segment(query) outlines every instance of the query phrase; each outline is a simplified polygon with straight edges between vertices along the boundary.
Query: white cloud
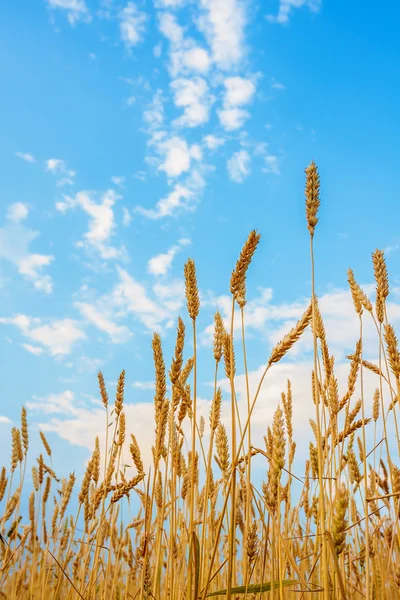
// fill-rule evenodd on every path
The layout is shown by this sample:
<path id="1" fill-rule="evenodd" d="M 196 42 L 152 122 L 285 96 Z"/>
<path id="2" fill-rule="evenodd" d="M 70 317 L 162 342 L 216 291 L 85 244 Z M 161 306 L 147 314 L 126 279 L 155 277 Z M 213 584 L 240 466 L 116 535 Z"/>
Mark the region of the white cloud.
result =
<path id="1" fill-rule="evenodd" d="M 384 251 L 385 255 L 392 254 L 392 253 L 397 251 L 400 249 L 400 245 L 398 244 L 393 244 L 385 247 Z"/>
<path id="2" fill-rule="evenodd" d="M 194 159 L 200 161 L 202 160 L 203 154 L 201 146 L 198 144 L 193 144 L 190 148 L 190 157 Z"/>
<path id="3" fill-rule="evenodd" d="M 97 307 L 86 302 L 75 302 L 75 306 L 80 312 L 82 316 L 96 327 L 109 335 L 113 343 L 123 343 L 129 340 L 132 336 L 132 332 L 125 326 L 120 326 L 115 323 L 107 316 L 105 314 L 104 306 Z"/>
<path id="4" fill-rule="evenodd" d="M 40 356 L 43 352 L 43 348 L 42 348 L 38 346 L 34 346 L 30 344 L 25 343 L 21 346 L 29 352 L 37 356 Z"/>
<path id="5" fill-rule="evenodd" d="M 177 253 L 181 251 L 183 246 L 185 246 L 191 243 L 191 239 L 184 238 L 178 242 L 180 243 L 171 247 L 166 253 L 162 253 L 151 258 L 148 262 L 148 271 L 154 275 L 165 275 L 171 267 L 173 260 Z"/>
<path id="6" fill-rule="evenodd" d="M 157 330 L 163 335 L 165 325 L 169 327 L 178 314 L 185 302 L 185 286 L 183 280 L 179 279 L 168 280 L 164 285 L 159 282 L 155 283 L 152 287 L 155 300 L 151 299 L 149 294 L 143 285 L 135 280 L 120 268 L 119 273 L 122 282 L 114 289 L 112 294 L 113 300 L 119 308 L 122 304 L 124 310 L 134 315 L 151 331 Z"/>
<path id="7" fill-rule="evenodd" d="M 32 283 L 36 289 L 49 293 L 52 291 L 53 284 L 50 276 L 41 274 L 44 267 L 48 266 L 54 259 L 53 255 L 33 254 L 29 252 L 29 248 L 32 241 L 39 237 L 39 233 L 25 227 L 14 219 L 11 223 L 0 229 L 0 258 L 7 260 L 14 264 L 20 274 L 26 279 Z M 11 216 L 15 216 L 23 214 L 21 209 L 11 211 Z"/>
<path id="8" fill-rule="evenodd" d="M 280 24 L 284 24 L 288 22 L 293 9 L 299 8 L 306 7 L 312 12 L 317 13 L 321 8 L 322 4 L 322 0 L 280 0 L 278 15 L 267 15 L 267 20 Z"/>
<path id="9" fill-rule="evenodd" d="M 158 147 L 159 151 L 165 155 L 163 162 L 158 166 L 159 170 L 165 171 L 168 177 L 176 177 L 189 170 L 190 166 L 190 151 L 187 142 L 182 137 L 174 136 L 160 143 Z"/>
<path id="10" fill-rule="evenodd" d="M 130 224 L 132 220 L 132 216 L 128 209 L 125 207 L 123 207 L 123 225 L 127 228 Z"/>
<path id="11" fill-rule="evenodd" d="M 145 181 L 147 177 L 147 173 L 145 171 L 141 170 L 134 173 L 134 177 L 140 181 L 144 182 Z"/>
<path id="12" fill-rule="evenodd" d="M 145 209 L 139 206 L 134 209 L 150 219 L 157 219 L 169 216 L 176 216 L 180 211 L 190 212 L 195 209 L 195 204 L 205 185 L 205 180 L 199 171 L 194 170 L 188 178 L 182 184 L 178 183 L 174 186 L 173 190 L 165 197 L 158 201 L 155 209 Z"/>
<path id="13" fill-rule="evenodd" d="M 65 169 L 65 161 L 61 159 L 59 159 L 51 158 L 46 161 L 46 169 L 49 171 L 57 172 L 61 171 Z"/>
<path id="14" fill-rule="evenodd" d="M 125 182 L 126 182 L 126 177 L 122 176 L 112 176 L 111 179 L 112 182 L 116 185 L 120 187 L 123 187 Z"/>
<path id="15" fill-rule="evenodd" d="M 27 218 L 29 211 L 28 207 L 26 204 L 19 202 L 11 204 L 8 208 L 7 213 L 7 218 L 9 221 L 17 223 Z"/>
<path id="16" fill-rule="evenodd" d="M 139 75 L 134 79 L 130 77 L 127 77 L 119 76 L 118 79 L 131 86 L 137 86 L 145 91 L 151 91 L 151 87 L 149 81 L 145 78 L 143 76 Z"/>
<path id="17" fill-rule="evenodd" d="M 45 398 L 33 396 L 34 402 L 27 402 L 26 405 L 29 410 L 38 410 L 45 414 L 55 414 L 59 413 L 73 415 L 79 414 L 79 405 L 74 404 L 74 393 L 68 389 L 67 391 L 57 394 L 51 394 Z"/>
<path id="18" fill-rule="evenodd" d="M 169 280 L 167 283 L 162 283 L 158 282 L 153 285 L 153 291 L 159 302 L 163 303 L 168 310 L 168 319 L 167 326 L 170 327 L 175 325 L 174 320 L 170 317 L 174 316 L 170 313 L 178 314 L 184 303 L 185 291 L 185 285 L 183 281 L 179 279 Z"/>
<path id="19" fill-rule="evenodd" d="M 209 112 L 212 101 L 212 98 L 208 91 L 208 86 L 205 80 L 199 76 L 192 79 L 182 78 L 174 80 L 170 85 L 174 93 L 174 102 L 177 107 L 183 107 L 184 111 L 183 115 L 174 121 L 174 124 L 179 126 L 196 127 L 205 123 L 209 120 Z"/>
<path id="20" fill-rule="evenodd" d="M 71 353 L 73 344 L 79 340 L 85 339 L 86 335 L 79 327 L 77 322 L 71 319 L 52 320 L 44 325 L 39 318 L 32 318 L 22 314 L 17 314 L 16 316 L 8 318 L 0 318 L 0 323 L 5 324 L 13 325 L 17 327 L 25 337 L 47 349 L 52 356 L 63 356 Z"/>
<path id="21" fill-rule="evenodd" d="M 138 206 L 134 209 L 149 218 L 156 219 L 175 214 L 181 210 L 191 211 L 205 183 L 202 173 L 207 169 L 207 165 L 200 164 L 203 158 L 201 145 L 197 143 L 190 145 L 182 136 L 171 134 L 167 125 L 164 125 L 164 99 L 161 90 L 158 90 L 150 106 L 144 113 L 144 119 L 149 137 L 148 144 L 150 151 L 145 160 L 159 171 L 164 171 L 171 186 L 174 179 L 186 175 L 185 179 L 181 180 L 151 209 Z M 210 65 L 209 55 L 205 49 L 200 47 L 196 41 L 190 38 L 185 39 L 183 29 L 179 24 L 175 15 L 165 11 L 158 14 L 159 31 L 170 41 L 168 70 L 173 80 L 170 84 L 174 99 L 175 106 L 183 109 L 183 113 L 172 122 L 172 126 L 193 128 L 203 125 L 209 120 L 209 112 L 214 99 L 210 93 L 207 81 L 195 73 L 205 73 Z"/>
<path id="22" fill-rule="evenodd" d="M 36 160 L 32 154 L 28 153 L 26 153 L 16 152 L 15 155 L 27 162 L 34 163 L 36 162 Z"/>
<path id="23" fill-rule="evenodd" d="M 159 129 L 163 125 L 164 117 L 164 101 L 163 94 L 160 88 L 153 97 L 152 101 L 143 115 L 143 119 L 149 128 L 150 131 L 154 131 Z"/>
<path id="24" fill-rule="evenodd" d="M 77 370 L 80 372 L 85 373 L 98 371 L 104 363 L 102 359 L 86 357 L 87 356 L 81 356 L 77 362 Z M 69 381 L 63 381 L 67 383 Z"/>
<path id="25" fill-rule="evenodd" d="M 192 243 L 190 238 L 182 238 L 177 242 L 182 246 L 187 246 L 192 244 L 190 243 Z"/>
<path id="26" fill-rule="evenodd" d="M 222 109 L 218 110 L 218 116 L 221 124 L 226 130 L 230 131 L 241 128 L 250 115 L 248 111 L 240 107 L 250 103 L 254 95 L 256 89 L 253 81 L 239 76 L 226 78 L 224 82 L 225 90 L 223 105 Z"/>
<path id="27" fill-rule="evenodd" d="M 7 424 L 11 423 L 11 421 L 8 417 L 1 415 L 0 416 L 0 423 Z"/>
<path id="28" fill-rule="evenodd" d="M 175 8 L 179 8 L 187 4 L 188 0 L 155 0 L 154 5 L 158 8 L 164 8 L 168 9 L 169 8 L 173 9 Z"/>
<path id="29" fill-rule="evenodd" d="M 75 25 L 76 22 L 80 21 L 84 21 L 88 22 L 90 18 L 89 12 L 85 0 L 46 0 L 48 6 L 52 9 L 59 9 L 65 11 L 68 20 L 71 25 Z"/>
<path id="30" fill-rule="evenodd" d="M 264 158 L 265 162 L 265 166 L 262 170 L 267 173 L 272 173 L 278 175 L 280 175 L 280 171 L 279 160 L 277 156 L 271 155 L 266 155 Z"/>
<path id="31" fill-rule="evenodd" d="M 147 20 L 147 15 L 143 12 L 139 10 L 133 2 L 128 2 L 125 8 L 120 12 L 120 36 L 125 45 L 128 50 L 142 41 L 145 28 L 145 24 Z"/>
<path id="32" fill-rule="evenodd" d="M 47 293 L 51 293 L 53 286 L 50 276 L 40 276 L 38 272 L 44 267 L 49 265 L 54 260 L 54 256 L 35 254 L 29 254 L 29 255 L 20 259 L 18 267 L 19 272 L 34 282 L 35 289 L 42 290 Z"/>
<path id="33" fill-rule="evenodd" d="M 210 134 L 203 137 L 203 142 L 206 147 L 211 150 L 214 150 L 221 146 L 225 144 L 225 140 L 222 138 Z"/>
<path id="34" fill-rule="evenodd" d="M 110 301 L 114 307 L 125 314 L 130 313 L 136 316 L 148 329 L 153 330 L 161 327 L 164 320 L 170 317 L 169 312 L 163 307 L 161 303 L 156 302 L 150 298 L 144 285 L 136 280 L 125 270 L 118 267 L 117 270 L 120 281 L 113 290 L 111 294 Z"/>
<path id="35" fill-rule="evenodd" d="M 179 246 L 173 246 L 165 253 L 160 254 L 151 258 L 148 262 L 148 271 L 154 275 L 165 275 L 171 267 L 173 260 L 175 256 L 179 251 Z"/>
<path id="36" fill-rule="evenodd" d="M 69 169 L 65 161 L 61 159 L 52 158 L 45 161 L 46 170 L 61 178 L 57 180 L 57 186 L 73 185 L 76 174 L 74 170 Z"/>
<path id="37" fill-rule="evenodd" d="M 234 107 L 232 108 L 225 108 L 217 111 L 220 122 L 223 127 L 228 131 L 232 131 L 241 128 L 250 115 L 248 111 L 238 108 Z"/>
<path id="38" fill-rule="evenodd" d="M 272 84 L 272 88 L 280 90 L 285 90 L 286 88 L 286 86 L 280 82 L 274 81 Z"/>
<path id="39" fill-rule="evenodd" d="M 207 73 L 211 65 L 211 61 L 208 52 L 197 44 L 192 38 L 184 38 L 184 30 L 178 23 L 176 17 L 170 13 L 164 12 L 159 15 L 159 28 L 161 33 L 167 38 L 170 43 L 170 57 L 169 70 L 171 75 L 175 77 L 179 74 L 183 74 L 192 72 Z"/>
<path id="40" fill-rule="evenodd" d="M 151 219 L 156 219 L 173 215 L 176 211 L 178 209 L 187 205 L 194 196 L 194 192 L 187 187 L 180 184 L 176 184 L 171 192 L 164 198 L 159 201 L 156 206 L 156 210 L 152 209 L 145 209 L 139 206 L 135 209 L 139 212 Z"/>
<path id="41" fill-rule="evenodd" d="M 267 173 L 271 173 L 277 175 L 281 175 L 280 166 L 280 158 L 274 154 L 270 154 L 268 147 L 269 145 L 265 142 L 250 142 L 242 139 L 241 143 L 243 147 L 244 146 L 251 147 L 254 155 L 262 157 L 264 164 L 262 168 L 262 172 Z"/>
<path id="42" fill-rule="evenodd" d="M 204 34 L 212 50 L 212 59 L 220 69 L 230 69 L 240 63 L 243 59 L 245 54 L 244 35 L 244 28 L 246 23 L 245 4 L 242 0 L 201 0 L 200 5 L 203 10 L 202 14 L 198 21 L 198 25 L 200 29 Z"/>
<path id="43" fill-rule="evenodd" d="M 250 161 L 250 157 L 247 151 L 241 150 L 233 154 L 233 155 L 227 162 L 227 166 L 230 177 L 233 181 L 241 183 L 247 177 L 250 172 L 249 165 Z"/>
<path id="44" fill-rule="evenodd" d="M 184 304 L 185 298 L 184 282 L 180 279 L 164 280 L 163 284 L 157 285 L 158 282 L 150 288 L 129 274 L 127 270 L 117 267 L 118 280 L 109 293 L 97 297 L 95 290 L 91 290 L 86 286 L 81 288 L 81 297 L 75 302 L 75 306 L 80 312 L 85 320 L 109 335 L 112 343 L 123 343 L 129 340 L 137 329 L 137 323 L 132 325 L 131 318 L 140 323 L 147 329 L 151 331 L 158 330 L 161 335 L 165 327 L 170 327 L 172 320 Z M 181 238 L 178 243 L 181 248 L 191 243 L 188 238 Z M 154 260 L 151 267 L 156 271 Z"/>
<path id="45" fill-rule="evenodd" d="M 224 101 L 227 105 L 231 105 L 235 106 L 248 104 L 252 99 L 256 90 L 255 85 L 252 80 L 237 76 L 226 78 L 224 82 L 225 88 L 225 96 Z"/>
<path id="46" fill-rule="evenodd" d="M 125 102 L 125 106 L 129 107 L 133 106 L 136 102 L 136 97 L 132 95 L 130 96 L 129 96 Z"/>
<path id="47" fill-rule="evenodd" d="M 184 55 L 184 64 L 190 69 L 204 73 L 206 73 L 210 66 L 210 58 L 207 51 L 202 48 L 198 47 L 192 47 L 187 50 Z"/>
<path id="48" fill-rule="evenodd" d="M 70 390 L 55 394 L 51 394 L 45 397 L 33 397 L 33 401 L 26 403 L 27 409 L 41 416 L 37 425 L 43 432 L 54 432 L 71 444 L 93 451 L 96 437 L 100 434 L 100 450 L 103 455 L 105 446 L 104 423 L 104 408 L 99 402 L 93 406 L 93 402 L 83 397 L 79 397 Z M 154 407 L 152 402 L 137 402 L 131 403 L 124 401 L 124 411 L 126 419 L 127 431 L 134 434 L 141 448 L 142 457 L 147 469 L 151 462 L 151 446 L 154 442 L 154 437 L 148 433 L 154 431 Z"/>
<path id="49" fill-rule="evenodd" d="M 56 203 L 56 209 L 63 213 L 70 209 L 78 206 L 89 215 L 89 230 L 84 235 L 84 240 L 77 243 L 77 247 L 82 247 L 94 249 L 100 256 L 104 260 L 116 259 L 124 256 L 124 249 L 118 249 L 110 245 L 110 239 L 114 233 L 115 226 L 113 206 L 120 197 L 112 190 L 107 190 L 100 198 L 100 202 L 96 202 L 93 198 L 97 195 L 92 192 L 86 191 L 78 192 L 74 198 L 68 196 L 64 196 L 64 201 Z"/>
<path id="50" fill-rule="evenodd" d="M 172 44 L 180 44 L 183 40 L 183 29 L 177 22 L 175 16 L 170 13 L 161 13 L 159 20 L 159 28 L 161 32 Z"/>

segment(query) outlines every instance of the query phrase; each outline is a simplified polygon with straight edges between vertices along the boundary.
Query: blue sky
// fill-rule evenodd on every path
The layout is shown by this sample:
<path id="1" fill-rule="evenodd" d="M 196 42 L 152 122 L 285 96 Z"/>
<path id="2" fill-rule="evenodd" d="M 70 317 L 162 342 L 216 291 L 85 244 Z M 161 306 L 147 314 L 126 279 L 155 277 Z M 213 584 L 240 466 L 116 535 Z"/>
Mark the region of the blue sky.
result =
<path id="1" fill-rule="evenodd" d="M 390 1 L 383 10 L 357 2 L 306 0 L 247 2 L 239 0 L 166 0 L 129 2 L 78 0 L 22 0 L 2 4 L 0 23 L 1 128 L 0 233 L 0 343 L 2 359 L 0 422 L 2 456 L 9 451 L 9 429 L 18 421 L 22 403 L 28 406 L 30 424 L 46 431 L 61 470 L 82 469 L 102 417 L 98 401 L 96 371 L 103 370 L 111 398 L 119 372 L 127 370 L 126 396 L 128 424 L 146 444 L 151 425 L 153 368 L 151 342 L 153 330 L 162 334 L 167 367 L 172 357 L 177 316 L 181 314 L 187 325 L 189 357 L 191 336 L 184 299 L 183 266 L 189 256 L 195 259 L 202 303 L 199 327 L 202 408 L 207 415 L 213 376 L 211 345 L 213 315 L 218 305 L 226 318 L 230 307 L 229 278 L 246 236 L 255 227 L 263 236 L 248 276 L 248 346 L 250 369 L 255 382 L 272 346 L 301 315 L 310 292 L 308 237 L 304 216 L 304 169 L 313 158 L 320 169 L 322 202 L 316 240 L 317 289 L 344 381 L 348 370 L 343 356 L 353 349 L 358 330 L 347 291 L 346 270 L 352 266 L 360 283 L 372 293 L 373 283 L 370 255 L 376 247 L 385 249 L 393 287 L 390 308 L 394 324 L 400 321 L 399 286 L 399 87 L 398 4 Z M 309 405 L 305 339 L 303 361 L 281 364 L 259 409 L 259 430 L 265 427 L 287 376 L 299 377 L 299 407 Z M 377 345 L 367 327 L 366 353 L 376 357 Z M 304 426 L 306 412 L 298 411 L 298 427 Z M 39 450 L 39 442 L 33 437 L 33 450 Z"/>

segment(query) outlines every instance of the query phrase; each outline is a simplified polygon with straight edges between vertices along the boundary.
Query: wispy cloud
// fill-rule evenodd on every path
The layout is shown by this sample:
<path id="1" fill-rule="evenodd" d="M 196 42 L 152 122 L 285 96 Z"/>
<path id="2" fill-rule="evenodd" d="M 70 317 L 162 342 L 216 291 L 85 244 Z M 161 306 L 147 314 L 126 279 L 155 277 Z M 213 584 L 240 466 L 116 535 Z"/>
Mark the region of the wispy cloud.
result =
<path id="1" fill-rule="evenodd" d="M 127 107 L 131 107 L 135 104 L 137 100 L 135 96 L 134 95 L 131 95 L 125 100 L 124 105 Z"/>
<path id="2" fill-rule="evenodd" d="M 169 12 L 161 12 L 159 15 L 159 30 L 170 43 L 168 71 L 173 78 L 179 75 L 188 75 L 194 73 L 203 74 L 207 73 L 211 65 L 210 57 L 206 49 L 202 47 L 193 39 L 184 37 L 184 30 L 179 24 L 175 15 Z"/>
<path id="3" fill-rule="evenodd" d="M 186 5 L 187 5 L 189 0 L 154 0 L 154 5 L 155 3 L 156 8 L 173 9 L 180 8 Z"/>
<path id="4" fill-rule="evenodd" d="M 61 357 L 71 353 L 72 347 L 77 341 L 87 338 L 85 334 L 77 322 L 71 319 L 54 319 L 44 323 L 40 318 L 33 318 L 23 314 L 18 314 L 13 317 L 4 317 L 0 318 L 0 324 L 8 325 L 12 325 L 18 328 L 23 336 L 41 347 L 47 350 L 52 356 Z M 32 352 L 31 344 L 26 350 Z"/>
<path id="5" fill-rule="evenodd" d="M 165 327 L 170 327 L 173 319 L 184 303 L 185 294 L 183 281 L 171 278 L 164 279 L 151 285 L 147 282 L 140 281 L 125 269 L 117 267 L 117 280 L 109 293 L 101 295 L 94 289 L 83 286 L 74 304 L 81 314 L 83 324 L 95 326 L 99 331 L 107 334 L 110 341 L 115 344 L 126 343 L 138 330 L 138 324 L 144 326 L 146 330 L 163 332 Z M 160 266 L 162 259 L 158 257 L 151 265 L 156 274 L 161 274 L 159 270 L 164 271 Z M 188 238 L 182 238 L 178 244 L 182 248 L 189 243 Z M 169 267 L 165 266 L 165 275 Z"/>
<path id="6" fill-rule="evenodd" d="M 240 183 L 243 182 L 250 172 L 249 166 L 250 162 L 250 156 L 246 150 L 240 150 L 233 155 L 227 162 L 227 166 L 230 177 L 233 181 Z"/>
<path id="7" fill-rule="evenodd" d="M 80 356 L 77 362 L 77 368 L 78 372 L 85 373 L 90 373 L 98 371 L 104 363 L 104 360 L 99 358 L 92 358 L 85 356 Z"/>
<path id="8" fill-rule="evenodd" d="M 50 172 L 60 179 L 57 180 L 57 186 L 72 185 L 74 184 L 76 173 L 74 170 L 68 168 L 66 162 L 61 159 L 51 158 L 45 161 L 46 170 Z"/>
<path id="9" fill-rule="evenodd" d="M 179 240 L 178 244 L 173 245 L 166 253 L 162 253 L 153 257 L 149 260 L 147 265 L 148 271 L 154 275 L 165 275 L 169 271 L 172 266 L 173 259 L 175 258 L 176 254 L 180 252 L 183 248 L 191 243 L 191 240 L 187 238 L 182 238 L 184 239 Z"/>
<path id="10" fill-rule="evenodd" d="M 200 144 L 189 145 L 185 138 L 181 135 L 167 133 L 164 121 L 165 116 L 164 105 L 165 100 L 161 90 L 157 90 L 151 103 L 145 111 L 143 116 L 149 138 L 148 143 L 149 153 L 146 158 L 147 163 L 157 168 L 158 171 L 164 172 L 168 178 L 168 184 L 173 185 L 173 189 L 156 203 L 155 208 L 145 208 L 139 204 L 134 210 L 151 219 L 158 219 L 170 216 L 176 216 L 179 212 L 192 211 L 205 185 L 203 174 L 207 168 L 202 161 L 202 149 Z M 185 105 L 185 113 L 182 118 L 189 124 L 199 120 L 196 94 L 191 86 L 187 87 L 185 82 L 184 86 L 179 83 L 179 97 L 178 101 Z M 179 177 L 181 181 L 175 182 Z"/>
<path id="11" fill-rule="evenodd" d="M 73 391 L 68 389 L 62 392 L 40 397 L 34 396 L 32 401 L 26 403 L 27 409 L 32 412 L 38 426 L 43 432 L 54 432 L 71 444 L 92 450 L 96 436 L 102 431 L 102 424 L 104 420 L 104 410 L 101 405 L 97 406 L 84 397 L 76 395 Z M 130 403 L 126 402 L 124 406 L 127 427 L 128 431 L 134 434 L 142 448 L 143 459 L 149 464 L 151 457 L 151 443 L 149 444 L 149 431 L 154 430 L 154 409 L 151 402 L 140 402 Z M 104 453 L 105 441 L 104 437 L 100 435 L 100 449 Z"/>
<path id="12" fill-rule="evenodd" d="M 276 175 L 280 175 L 281 173 L 279 163 L 279 159 L 277 156 L 273 155 L 266 154 L 264 157 L 265 165 L 264 163 L 263 171 L 266 173 L 271 173 Z"/>
<path id="13" fill-rule="evenodd" d="M 36 161 L 35 157 L 31 154 L 30 153 L 26 153 L 16 152 L 16 156 L 27 162 L 31 163 L 35 163 Z"/>
<path id="14" fill-rule="evenodd" d="M 123 223 L 124 227 L 128 227 L 130 224 L 132 220 L 132 216 L 129 210 L 125 207 L 123 207 Z"/>
<path id="15" fill-rule="evenodd" d="M 74 401 L 74 392 L 67 390 L 58 394 L 51 394 L 46 397 L 39 397 L 33 394 L 33 402 L 28 402 L 26 405 L 28 409 L 35 411 L 37 410 L 45 414 L 53 414 L 74 415 L 79 414 L 79 404 L 74 406 L 73 399 Z"/>
<path id="16" fill-rule="evenodd" d="M 395 243 L 397 244 L 388 245 L 384 250 L 385 254 L 388 255 L 393 253 L 399 250 L 400 248 L 400 244 L 399 244 Z"/>
<path id="17" fill-rule="evenodd" d="M 22 346 L 24 349 L 33 354 L 37 356 L 39 356 L 43 354 L 43 348 L 38 346 L 34 346 L 30 344 L 24 343 L 23 342 Z"/>
<path id="18" fill-rule="evenodd" d="M 246 53 L 244 34 L 244 29 L 247 21 L 246 12 L 246 3 L 241 0 L 200 0 L 200 5 L 202 13 L 198 20 L 198 27 L 204 34 L 212 50 L 212 59 L 217 66 L 223 70 L 231 69 L 242 61 Z"/>
<path id="19" fill-rule="evenodd" d="M 132 2 L 128 2 L 124 9 L 120 13 L 120 35 L 125 47 L 129 50 L 143 40 L 143 36 L 145 31 L 145 26 L 147 19 L 147 14 L 137 8 L 136 4 Z"/>
<path id="20" fill-rule="evenodd" d="M 203 137 L 203 143 L 208 149 L 213 150 L 214 150 L 221 146 L 225 144 L 225 139 L 211 134 L 209 134 Z"/>
<path id="21" fill-rule="evenodd" d="M 75 25 L 78 21 L 82 21 L 87 22 L 91 20 L 91 17 L 87 6 L 85 0 L 46 0 L 47 4 L 50 9 L 64 11 L 68 20 L 71 25 Z"/>
<path id="22" fill-rule="evenodd" d="M 164 104 L 165 101 L 162 89 L 158 89 L 143 114 L 143 119 L 147 127 L 147 132 L 150 136 L 149 144 L 151 144 L 157 140 L 159 130 L 161 129 L 164 123 L 164 115 L 165 117 Z"/>
<path id="23" fill-rule="evenodd" d="M 94 250 L 102 259 L 107 260 L 122 258 L 126 256 L 123 248 L 118 249 L 110 244 L 110 240 L 114 233 L 115 229 L 115 222 L 113 206 L 117 200 L 122 198 L 112 190 L 108 190 L 100 196 L 100 201 L 96 203 L 95 199 L 100 194 L 88 191 L 79 192 L 73 197 L 65 195 L 64 200 L 56 203 L 57 210 L 64 214 L 69 210 L 78 207 L 89 215 L 89 229 L 84 235 L 83 240 L 77 242 L 76 246 Z"/>
<path id="24" fill-rule="evenodd" d="M 188 127 L 193 128 L 205 124 L 209 119 L 209 111 L 214 99 L 209 92 L 207 82 L 202 77 L 196 77 L 191 79 L 181 78 L 175 80 L 170 84 L 174 94 L 174 102 L 177 107 L 183 107 L 184 111 L 183 115 L 174 120 L 173 124 L 177 126 Z"/>
<path id="25" fill-rule="evenodd" d="M 27 218 L 29 213 L 29 209 L 27 205 L 21 202 L 17 202 L 10 205 L 7 210 L 7 219 L 12 222 L 17 223 L 22 221 Z"/>
<path id="26" fill-rule="evenodd" d="M 126 177 L 122 176 L 112 176 L 111 179 L 112 182 L 116 185 L 122 188 L 123 188 L 125 183 L 126 183 Z"/>
<path id="27" fill-rule="evenodd" d="M 127 341 L 132 337 L 132 333 L 128 327 L 118 325 L 110 318 L 105 314 L 104 307 L 98 307 L 87 302 L 76 302 L 75 306 L 79 311 L 84 319 L 92 324 L 100 330 L 108 334 L 113 343 L 123 343 Z"/>
<path id="28" fill-rule="evenodd" d="M 274 23 L 285 24 L 289 21 L 291 15 L 294 9 L 305 7 L 309 9 L 310 11 L 315 13 L 319 12 L 322 6 L 322 0 L 280 0 L 279 6 L 279 10 L 277 15 L 271 15 L 269 14 L 266 16 L 267 20 Z"/>
<path id="29" fill-rule="evenodd" d="M 166 308 L 161 305 L 164 304 L 152 299 L 144 284 L 138 281 L 125 270 L 118 267 L 119 282 L 112 291 L 109 301 L 112 305 L 120 311 L 126 311 L 126 314 L 130 314 L 135 316 L 149 329 L 153 330 L 162 325 L 163 322 L 171 316 Z"/>
<path id="30" fill-rule="evenodd" d="M 228 131 L 232 131 L 241 128 L 249 117 L 250 113 L 242 107 L 251 102 L 255 93 L 256 87 L 252 80 L 237 76 L 226 78 L 224 82 L 225 90 L 223 105 L 222 109 L 218 110 L 218 114 L 221 125 Z"/>
<path id="31" fill-rule="evenodd" d="M 30 252 L 30 246 L 33 241 L 39 237 L 39 232 L 27 228 L 20 222 L 28 217 L 28 208 L 23 203 L 16 203 L 9 206 L 7 216 L 9 223 L 0 229 L 0 258 L 8 261 L 14 265 L 19 273 L 32 284 L 38 290 L 50 293 L 54 287 L 50 276 L 42 274 L 43 269 L 48 266 L 54 261 L 54 256 Z"/>
<path id="32" fill-rule="evenodd" d="M 171 192 L 157 202 L 154 209 L 147 209 L 140 206 L 135 207 L 135 211 L 139 212 L 148 218 L 155 220 L 171 216 L 175 216 L 183 212 L 189 212 L 193 211 L 201 193 L 205 186 L 205 180 L 199 171 L 195 170 L 191 174 L 184 182 L 175 184 Z"/>
<path id="33" fill-rule="evenodd" d="M 104 302 L 120 313 L 128 316 L 131 315 L 138 319 L 145 327 L 152 331 L 155 329 L 162 331 L 165 325 L 174 317 L 176 313 L 184 303 L 185 294 L 183 281 L 174 279 L 168 281 L 165 285 L 158 283 L 153 285 L 152 290 L 148 290 L 145 284 L 139 281 L 122 268 L 117 268 L 119 280 L 108 297 L 104 298 Z"/>
<path id="34" fill-rule="evenodd" d="M 184 173 L 189 171 L 190 167 L 191 158 L 189 145 L 184 138 L 177 136 L 173 136 L 158 143 L 156 148 L 159 154 L 163 155 L 163 159 L 158 168 L 166 173 L 168 177 L 177 177 Z"/>

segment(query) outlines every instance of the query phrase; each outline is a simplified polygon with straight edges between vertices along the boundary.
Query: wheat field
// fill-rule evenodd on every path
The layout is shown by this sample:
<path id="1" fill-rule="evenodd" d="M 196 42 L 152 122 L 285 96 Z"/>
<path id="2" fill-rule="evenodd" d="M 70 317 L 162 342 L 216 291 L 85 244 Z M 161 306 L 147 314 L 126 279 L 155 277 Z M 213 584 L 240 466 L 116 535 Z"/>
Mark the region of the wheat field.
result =
<path id="1" fill-rule="evenodd" d="M 314 239 L 318 233 L 319 174 L 313 161 L 306 169 L 305 214 L 310 240 L 311 299 L 302 317 L 272 350 L 255 394 L 251 395 L 247 384 L 247 413 L 244 419 L 238 413 L 235 380 L 238 369 L 247 376 L 245 333 L 246 311 L 246 277 L 260 240 L 260 233 L 251 230 L 231 274 L 232 318 L 227 330 L 219 312 L 215 312 L 213 354 L 215 365 L 213 398 L 208 421 L 197 415 L 197 319 L 201 308 L 194 260 L 187 260 L 184 270 L 188 314 L 178 318 L 175 351 L 168 370 L 159 333 L 154 333 L 152 343 L 155 371 L 153 461 L 147 469 L 136 438 L 127 431 L 124 410 L 125 370 L 120 373 L 114 402 L 110 400 L 102 373 L 98 374 L 99 392 L 104 408 L 104 432 L 100 432 L 81 483 L 72 472 L 68 479 L 60 479 L 52 469 L 52 451 L 45 436 L 41 431 L 43 450 L 32 469 L 33 490 L 27 489 L 27 463 L 29 452 L 29 418 L 23 406 L 20 428 L 12 428 L 11 463 L 4 465 L 0 475 L 1 597 L 9 599 L 110 599 L 203 600 L 207 598 L 338 599 L 397 599 L 400 595 L 400 440 L 397 421 L 400 380 L 400 355 L 396 335 L 386 312 L 389 282 L 383 251 L 375 250 L 371 261 L 377 288 L 372 302 L 360 287 L 351 269 L 347 274 L 360 334 L 352 354 L 348 356 L 348 388 L 340 389 L 314 286 Z M 284 359 L 308 328 L 313 339 L 313 369 L 309 373 L 315 417 L 310 422 L 307 457 L 300 473 L 295 465 L 296 433 L 293 423 L 293 390 L 297 381 L 288 381 L 271 423 L 266 420 L 264 446 L 253 445 L 252 417 L 263 384 L 277 364 Z M 363 324 L 368 319 L 375 326 L 377 364 L 363 359 Z M 230 426 L 221 419 L 222 393 L 218 378 L 226 376 L 229 381 Z M 373 398 L 364 390 L 363 378 L 366 371 L 376 379 Z M 235 307 L 240 309 L 242 336 L 233 338 Z M 254 476 L 254 460 L 262 460 L 265 476 L 261 483 Z M 122 508 L 128 503 L 138 509 L 133 519 L 124 520 Z M 238 366 L 234 347 L 242 349 L 245 364 Z M 23 511 L 20 499 L 29 497 L 29 510 Z M 188 340 L 193 340 L 194 352 L 187 352 Z M 167 377 L 173 392 L 167 398 Z"/>

